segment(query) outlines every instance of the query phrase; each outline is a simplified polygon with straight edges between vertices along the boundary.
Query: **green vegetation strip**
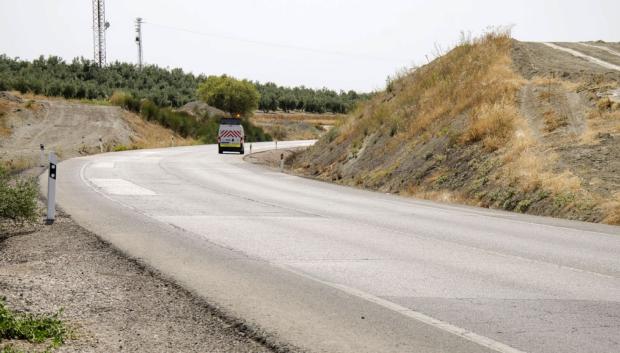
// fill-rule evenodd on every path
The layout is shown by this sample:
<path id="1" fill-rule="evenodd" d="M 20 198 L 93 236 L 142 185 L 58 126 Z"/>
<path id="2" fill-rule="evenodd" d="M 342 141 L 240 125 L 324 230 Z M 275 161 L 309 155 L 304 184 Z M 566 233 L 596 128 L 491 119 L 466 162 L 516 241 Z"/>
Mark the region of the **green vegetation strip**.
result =
<path id="1" fill-rule="evenodd" d="M 2 54 L 0 58 L 0 91 L 11 90 L 48 96 L 60 96 L 67 99 L 92 100 L 96 103 L 104 103 L 117 90 L 127 91 L 139 99 L 147 99 L 161 107 L 178 107 L 197 99 L 196 91 L 201 83 L 215 76 L 193 75 L 178 68 L 166 69 L 151 64 L 141 68 L 133 64 L 117 62 L 101 67 L 89 60 L 78 58 L 69 63 L 57 56 L 40 57 L 31 61 L 11 58 Z M 322 113 L 326 112 L 343 113 L 353 108 L 357 101 L 367 99 L 369 95 L 353 91 L 339 92 L 327 89 L 313 89 L 302 86 L 293 88 L 279 86 L 273 83 L 250 82 L 260 93 L 259 109 L 266 111 L 273 111 L 277 109 L 303 111 L 311 113 Z"/>
<path id="2" fill-rule="evenodd" d="M 35 220 L 37 213 L 37 201 L 38 189 L 35 179 L 22 179 L 12 175 L 0 164 L 0 220 L 7 220 L 16 223 L 22 223 Z M 2 225 L 0 222 L 0 230 Z"/>
<path id="3" fill-rule="evenodd" d="M 68 329 L 59 318 L 62 312 L 62 310 L 52 315 L 36 315 L 32 314 L 16 313 L 7 308 L 3 298 L 0 302 L 0 343 L 5 340 L 22 340 L 33 344 L 50 343 L 45 351 L 48 352 L 52 349 L 60 347 L 65 341 L 69 333 Z M 22 352 L 12 345 L 3 346 L 1 353 L 13 353 Z"/>

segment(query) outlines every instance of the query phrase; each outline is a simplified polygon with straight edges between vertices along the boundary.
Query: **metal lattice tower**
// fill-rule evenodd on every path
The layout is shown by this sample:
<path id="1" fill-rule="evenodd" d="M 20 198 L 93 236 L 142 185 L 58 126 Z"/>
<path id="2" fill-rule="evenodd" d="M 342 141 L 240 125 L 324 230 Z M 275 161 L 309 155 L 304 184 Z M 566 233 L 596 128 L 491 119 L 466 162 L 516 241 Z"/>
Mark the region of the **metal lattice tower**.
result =
<path id="1" fill-rule="evenodd" d="M 136 18 L 136 25 L 135 23 L 136 31 L 136 39 L 135 39 L 138 49 L 138 64 L 139 68 L 142 68 L 143 64 L 143 58 L 142 39 L 142 35 L 141 26 L 143 22 L 142 18 Z"/>
<path id="2" fill-rule="evenodd" d="M 105 33 L 109 26 L 109 24 L 105 18 L 105 0 L 93 0 L 93 29 L 94 51 L 94 61 L 100 66 L 105 66 L 106 62 L 106 46 Z"/>

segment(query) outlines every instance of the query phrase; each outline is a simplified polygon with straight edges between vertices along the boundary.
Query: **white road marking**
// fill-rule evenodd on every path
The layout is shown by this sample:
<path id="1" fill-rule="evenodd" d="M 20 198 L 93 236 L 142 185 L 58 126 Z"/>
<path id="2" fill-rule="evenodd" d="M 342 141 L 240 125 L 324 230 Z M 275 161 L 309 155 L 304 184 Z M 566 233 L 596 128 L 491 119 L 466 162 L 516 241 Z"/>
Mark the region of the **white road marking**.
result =
<path id="1" fill-rule="evenodd" d="M 468 330 L 440 320 L 381 298 L 365 292 L 340 284 L 322 280 L 284 265 L 273 263 L 273 265 L 319 283 L 342 291 L 348 294 L 373 303 L 428 325 L 470 341 L 499 353 L 525 353 L 525 352 L 489 338 L 485 336 L 480 335 Z"/>
<path id="2" fill-rule="evenodd" d="M 609 69 L 620 71 L 620 66 L 606 62 L 606 61 L 593 57 L 572 49 L 567 48 L 551 43 L 543 42 L 542 44 L 546 45 L 554 49 L 563 51 L 568 53 L 574 56 L 582 58 L 587 60 L 593 63 L 603 67 Z"/>
<path id="3" fill-rule="evenodd" d="M 93 163 L 91 166 L 94 168 L 109 169 L 113 169 L 114 167 L 114 162 L 96 162 L 98 163 Z"/>
<path id="4" fill-rule="evenodd" d="M 611 54 L 618 56 L 620 56 L 620 52 L 618 52 L 607 47 L 603 46 L 594 45 L 587 43 L 577 43 L 583 46 L 594 48 L 606 51 Z"/>
<path id="5" fill-rule="evenodd" d="M 157 194 L 150 190 L 135 184 L 123 179 L 118 179 L 114 178 L 110 179 L 93 178 L 88 180 L 94 185 L 101 189 L 107 194 L 117 195 L 136 196 L 153 196 Z"/>

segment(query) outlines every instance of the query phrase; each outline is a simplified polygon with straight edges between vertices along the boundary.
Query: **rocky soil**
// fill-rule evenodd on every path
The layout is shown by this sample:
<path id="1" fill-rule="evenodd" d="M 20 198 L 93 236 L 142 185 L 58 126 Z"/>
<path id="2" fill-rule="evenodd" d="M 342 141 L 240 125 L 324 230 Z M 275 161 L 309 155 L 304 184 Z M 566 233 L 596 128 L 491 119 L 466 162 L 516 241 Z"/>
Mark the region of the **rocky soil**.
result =
<path id="1" fill-rule="evenodd" d="M 61 316 L 73 332 L 73 338 L 55 352 L 270 352 L 274 351 L 244 329 L 243 324 L 226 316 L 202 300 L 124 256 L 89 232 L 77 225 L 61 211 L 55 223 L 49 227 L 40 222 L 22 229 L 5 223 L 0 235 L 0 295 L 6 298 L 7 305 L 16 311 L 36 313 L 54 313 L 63 308 Z M 38 347 L 21 343 L 19 347 L 33 351 L 43 351 L 45 347 Z M 0 342 L 0 348 L 10 342 Z"/>

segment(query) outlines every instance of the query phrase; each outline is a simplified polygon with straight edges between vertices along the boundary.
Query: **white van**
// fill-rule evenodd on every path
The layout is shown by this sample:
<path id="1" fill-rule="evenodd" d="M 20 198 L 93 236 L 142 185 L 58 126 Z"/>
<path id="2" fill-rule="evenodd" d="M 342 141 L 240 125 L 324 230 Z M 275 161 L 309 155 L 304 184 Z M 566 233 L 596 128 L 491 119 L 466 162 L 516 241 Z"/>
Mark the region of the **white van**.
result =
<path id="1" fill-rule="evenodd" d="M 241 153 L 239 154 L 244 154 L 244 130 L 240 119 L 222 118 L 220 122 L 217 142 L 218 140 L 218 153 L 221 154 L 225 151 L 233 151 Z"/>

